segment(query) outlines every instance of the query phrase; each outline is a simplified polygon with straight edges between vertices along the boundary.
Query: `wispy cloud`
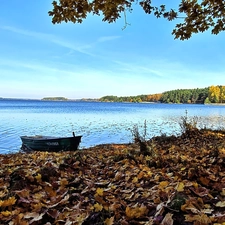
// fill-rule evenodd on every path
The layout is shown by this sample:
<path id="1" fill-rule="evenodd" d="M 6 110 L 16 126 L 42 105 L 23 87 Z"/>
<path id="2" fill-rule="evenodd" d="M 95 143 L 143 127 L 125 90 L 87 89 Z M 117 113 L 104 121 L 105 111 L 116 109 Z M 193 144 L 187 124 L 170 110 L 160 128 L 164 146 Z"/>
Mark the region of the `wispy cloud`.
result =
<path id="1" fill-rule="evenodd" d="M 102 36 L 104 37 L 100 37 L 97 41 L 99 42 L 103 42 L 115 40 L 121 38 L 121 36 Z"/>
<path id="2" fill-rule="evenodd" d="M 29 30 L 20 29 L 15 27 L 7 26 L 0 26 L 0 29 L 8 31 L 15 33 L 20 34 L 27 36 L 28 36 L 41 39 L 51 39 L 52 37 L 52 35 L 42 33 L 38 32 L 29 31 Z"/>
<path id="3" fill-rule="evenodd" d="M 170 89 L 189 88 L 206 87 L 212 85 L 212 76 L 215 84 L 220 84 L 225 72 L 225 68 L 223 71 L 215 71 L 197 67 L 193 66 L 191 67 L 185 64 L 185 62 L 170 60 L 161 59 L 157 60 L 151 59 L 150 57 L 146 58 L 140 57 L 140 59 L 138 55 L 136 60 L 129 61 L 125 59 L 124 60 L 116 60 L 112 61 L 117 65 L 117 70 L 124 76 L 128 76 L 126 77 L 132 80 L 135 76 L 137 81 L 139 79 L 148 83 L 152 90 L 156 88 L 151 84 L 155 84 L 158 89 L 166 91 Z"/>
<path id="4" fill-rule="evenodd" d="M 72 52 L 77 52 L 90 56 L 95 57 L 99 56 L 93 52 L 96 50 L 96 46 L 100 43 L 111 41 L 121 38 L 121 36 L 103 36 L 94 41 L 90 43 L 83 43 L 79 41 L 76 40 L 72 42 L 64 39 L 59 36 L 57 36 L 50 34 L 39 32 L 35 32 L 30 30 L 22 29 L 10 26 L 1 26 L 0 24 L 0 29 L 18 34 L 23 35 L 42 40 L 55 44 L 61 47 L 63 47 L 69 50 L 69 54 L 74 53 Z"/>
<path id="5" fill-rule="evenodd" d="M 71 42 L 55 36 L 51 34 L 48 34 L 39 32 L 35 32 L 28 30 L 20 29 L 15 27 L 7 26 L 0 26 L 0 29 L 9 31 L 15 33 L 31 37 L 38 39 L 44 40 L 55 44 L 59 46 L 67 48 L 67 49 L 75 51 L 92 56 L 95 56 L 95 54 L 93 54 L 89 51 L 92 47 L 92 45 L 90 44 L 86 44 L 75 42 Z"/>
<path id="6" fill-rule="evenodd" d="M 113 62 L 118 65 L 119 65 L 118 69 L 122 71 L 130 74 L 130 75 L 134 74 L 132 75 L 147 76 L 145 75 L 154 76 L 159 78 L 163 77 L 163 73 L 156 67 L 152 67 L 149 63 L 149 65 L 143 65 L 142 63 L 138 62 L 137 64 L 132 62 L 130 63 L 114 60 Z"/>
<path id="7" fill-rule="evenodd" d="M 58 45 L 69 49 L 75 51 L 77 51 L 84 54 L 91 56 L 97 56 L 89 51 L 87 50 L 90 50 L 93 46 L 90 44 L 77 44 L 73 43 L 63 40 L 58 39 L 54 37 L 51 41 L 52 42 Z"/>

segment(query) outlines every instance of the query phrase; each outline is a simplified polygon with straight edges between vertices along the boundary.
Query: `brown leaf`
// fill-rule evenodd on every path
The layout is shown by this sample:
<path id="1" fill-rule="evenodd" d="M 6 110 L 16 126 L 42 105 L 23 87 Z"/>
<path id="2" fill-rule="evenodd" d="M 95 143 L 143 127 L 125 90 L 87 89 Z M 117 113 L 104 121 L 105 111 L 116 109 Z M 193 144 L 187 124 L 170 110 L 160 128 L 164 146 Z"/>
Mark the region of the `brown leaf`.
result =
<path id="1" fill-rule="evenodd" d="M 200 177 L 200 181 L 203 185 L 208 186 L 208 185 L 210 181 L 210 180 L 204 177 Z"/>
<path id="2" fill-rule="evenodd" d="M 58 210 L 54 209 L 51 209 L 47 211 L 47 214 L 53 218 L 56 219 L 60 213 Z"/>
<path id="3" fill-rule="evenodd" d="M 203 187 L 195 187 L 197 188 L 190 187 L 190 188 L 194 193 L 200 197 L 207 196 L 209 192 L 208 189 L 207 189 Z"/>
<path id="4" fill-rule="evenodd" d="M 211 219 L 206 215 L 204 214 L 200 214 L 196 215 L 185 215 L 185 221 L 190 222 L 199 222 L 194 224 L 204 225 L 208 225 L 212 223 Z"/>
<path id="5" fill-rule="evenodd" d="M 173 225 L 173 219 L 172 218 L 173 214 L 169 213 L 167 213 L 163 220 L 162 219 L 161 225 Z"/>
<path id="6" fill-rule="evenodd" d="M 36 221 L 40 221 L 43 217 L 43 215 L 46 213 L 41 213 L 41 214 L 34 212 L 30 212 L 32 213 L 26 213 L 24 216 L 25 220 L 26 219 L 34 218 L 30 221 L 30 225 L 31 224 Z"/>

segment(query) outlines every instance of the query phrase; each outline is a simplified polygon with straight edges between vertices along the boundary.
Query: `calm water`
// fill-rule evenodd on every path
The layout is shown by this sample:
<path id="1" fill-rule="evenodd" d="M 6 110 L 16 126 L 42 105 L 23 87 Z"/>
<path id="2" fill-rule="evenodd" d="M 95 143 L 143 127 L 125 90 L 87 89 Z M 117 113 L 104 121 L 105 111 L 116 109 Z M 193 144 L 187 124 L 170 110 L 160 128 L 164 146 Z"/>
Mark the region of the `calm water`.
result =
<path id="1" fill-rule="evenodd" d="M 217 128 L 221 128 L 225 127 L 225 106 L 190 105 L 172 104 L 146 104 L 124 103 L 77 102 L 60 102 L 29 100 L 0 100 L 0 153 L 8 153 L 20 151 L 21 143 L 20 136 L 25 135 L 37 135 L 60 136 L 71 136 L 73 131 L 78 135 L 83 135 L 80 148 L 83 148 L 105 143 L 127 143 L 132 142 L 132 135 L 130 130 L 137 124 L 140 128 L 140 133 L 143 134 L 144 130 L 144 122 L 146 119 L 147 127 L 147 137 L 163 134 L 173 134 L 178 135 L 181 131 L 179 124 L 181 117 L 185 115 L 187 109 L 189 119 L 198 116 L 198 123 L 199 127 Z"/>

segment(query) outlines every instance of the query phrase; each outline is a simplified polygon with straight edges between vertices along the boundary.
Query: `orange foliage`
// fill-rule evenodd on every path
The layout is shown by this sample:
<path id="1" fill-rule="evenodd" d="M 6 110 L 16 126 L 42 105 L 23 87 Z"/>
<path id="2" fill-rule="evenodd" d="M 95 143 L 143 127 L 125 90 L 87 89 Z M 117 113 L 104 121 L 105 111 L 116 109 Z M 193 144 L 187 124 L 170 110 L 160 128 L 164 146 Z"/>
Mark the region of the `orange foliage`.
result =
<path id="1" fill-rule="evenodd" d="M 153 137 L 155 151 L 159 153 L 154 159 L 149 155 L 141 155 L 137 144 L 123 145 L 102 145 L 81 151 L 73 152 L 50 153 L 46 152 L 21 153 L 9 155 L 0 155 L 0 224 L 17 224 L 26 225 L 53 224 L 57 225 L 64 224 L 78 224 L 82 225 L 93 224 L 111 225 L 126 224 L 160 224 L 164 225 L 181 224 L 225 224 L 225 168 L 224 164 L 225 156 L 225 133 L 198 130 L 194 130 L 177 138 Z"/>

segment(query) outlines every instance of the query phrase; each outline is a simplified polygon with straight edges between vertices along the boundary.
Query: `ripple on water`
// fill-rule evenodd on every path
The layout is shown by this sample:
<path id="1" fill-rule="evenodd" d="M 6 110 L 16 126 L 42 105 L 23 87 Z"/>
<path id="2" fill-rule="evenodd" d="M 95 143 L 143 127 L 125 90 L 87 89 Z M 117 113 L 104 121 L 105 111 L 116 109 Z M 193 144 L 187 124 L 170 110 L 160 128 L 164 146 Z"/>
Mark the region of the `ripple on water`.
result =
<path id="1" fill-rule="evenodd" d="M 18 152 L 21 146 L 20 136 L 25 135 L 39 135 L 37 134 L 52 136 L 71 136 L 73 131 L 78 135 L 83 135 L 80 148 L 85 148 L 99 144 L 112 143 L 128 143 L 132 141 L 132 135 L 130 130 L 133 129 L 134 125 L 138 125 L 140 133 L 144 135 L 144 122 L 146 119 L 147 129 L 147 137 L 164 134 L 170 135 L 180 133 L 180 128 L 179 124 L 181 116 L 185 115 L 186 109 L 190 119 L 198 115 L 198 123 L 201 128 L 205 126 L 212 128 L 225 127 L 225 107 L 210 107 L 202 105 L 144 104 L 125 103 L 113 103 L 55 102 L 29 101 L 21 101 L 19 102 L 9 101 L 3 104 L 0 100 L 0 153 Z"/>

